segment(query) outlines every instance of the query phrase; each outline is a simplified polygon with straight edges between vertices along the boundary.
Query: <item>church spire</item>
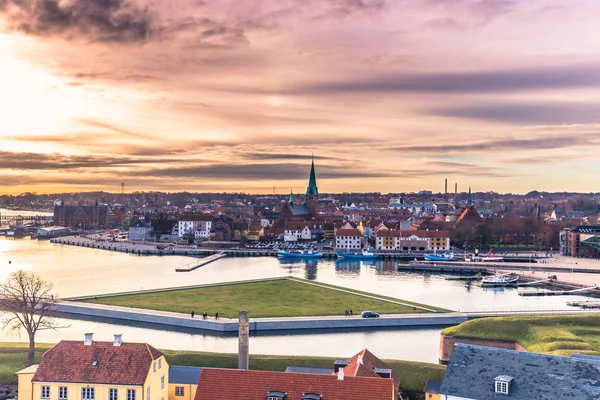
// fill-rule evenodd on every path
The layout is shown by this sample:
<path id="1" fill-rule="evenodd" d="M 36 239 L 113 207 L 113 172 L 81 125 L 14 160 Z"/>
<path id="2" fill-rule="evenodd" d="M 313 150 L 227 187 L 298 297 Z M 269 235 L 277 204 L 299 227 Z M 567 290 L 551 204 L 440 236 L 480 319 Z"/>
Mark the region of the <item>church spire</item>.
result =
<path id="1" fill-rule="evenodd" d="M 314 163 L 314 155 L 313 158 L 311 165 L 311 169 L 309 179 L 309 184 L 307 188 L 306 195 L 314 195 L 314 196 L 318 195 L 318 190 L 316 182 L 316 177 Z"/>
<path id="2" fill-rule="evenodd" d="M 291 188 L 288 202 L 291 204 L 295 203 L 294 202 L 294 197 L 292 189 Z"/>
<path id="3" fill-rule="evenodd" d="M 469 190 L 468 194 L 467 207 L 472 207 L 472 199 L 471 190 L 471 186 L 469 183 Z"/>

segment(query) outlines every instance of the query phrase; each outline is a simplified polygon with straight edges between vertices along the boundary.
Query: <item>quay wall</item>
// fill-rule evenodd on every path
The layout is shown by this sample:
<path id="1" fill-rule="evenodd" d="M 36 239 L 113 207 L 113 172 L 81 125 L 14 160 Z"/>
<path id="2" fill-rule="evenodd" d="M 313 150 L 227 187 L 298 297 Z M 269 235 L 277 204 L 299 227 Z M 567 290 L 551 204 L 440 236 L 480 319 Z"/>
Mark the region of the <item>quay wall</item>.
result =
<path id="1" fill-rule="evenodd" d="M 388 315 L 379 318 L 345 317 L 340 316 L 322 317 L 259 318 L 250 320 L 249 327 L 251 332 L 266 331 L 325 329 L 362 328 L 381 328 L 419 326 L 447 326 L 459 324 L 468 320 L 467 315 L 460 313 L 432 313 L 426 314 Z M 140 322 L 162 326 L 167 326 L 199 329 L 217 332 L 238 332 L 238 320 L 224 318 L 216 320 L 212 317 L 204 321 L 199 315 L 192 319 L 189 315 L 110 306 L 103 306 L 95 304 L 83 304 L 64 300 L 55 306 L 54 311 L 57 315 L 65 317 L 72 316 L 83 319 L 87 316 L 96 317 L 118 321 L 125 320 L 132 322 Z"/>
<path id="2" fill-rule="evenodd" d="M 526 349 L 513 341 L 490 340 L 484 339 L 454 337 L 452 336 L 440 335 L 439 362 L 445 365 L 447 365 L 454 347 L 457 343 L 483 346 L 520 351 L 525 353 Z"/>

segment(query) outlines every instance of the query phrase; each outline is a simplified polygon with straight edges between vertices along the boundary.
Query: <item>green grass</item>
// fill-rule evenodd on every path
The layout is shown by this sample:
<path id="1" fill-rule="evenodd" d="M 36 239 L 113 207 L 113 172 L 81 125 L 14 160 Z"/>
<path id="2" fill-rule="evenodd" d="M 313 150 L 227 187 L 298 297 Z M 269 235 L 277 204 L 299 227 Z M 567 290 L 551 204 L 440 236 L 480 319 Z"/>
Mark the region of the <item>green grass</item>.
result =
<path id="1" fill-rule="evenodd" d="M 441 334 L 458 337 L 514 341 L 529 351 L 549 354 L 569 356 L 575 352 L 600 355 L 600 316 L 592 315 L 581 315 L 577 316 L 553 316 L 531 317 L 502 317 L 477 319 L 443 330 Z"/>
<path id="2" fill-rule="evenodd" d="M 365 310 L 370 310 L 385 314 L 393 314 L 427 312 L 411 305 L 422 306 L 416 303 L 406 306 L 361 296 L 357 291 L 341 288 L 354 293 L 348 293 L 331 290 L 335 286 L 320 287 L 305 283 L 300 279 L 282 279 L 252 282 L 244 282 L 215 286 L 211 285 L 202 287 L 166 290 L 147 293 L 122 294 L 83 299 L 82 301 L 101 304 L 184 313 L 190 313 L 193 309 L 197 315 L 207 311 L 211 316 L 218 312 L 220 316 L 237 318 L 239 310 L 248 310 L 253 318 L 267 317 L 318 316 L 343 315 L 345 309 L 351 309 L 357 314 Z M 387 297 L 393 301 L 403 301 Z M 375 296 L 383 299 L 386 296 Z"/>
<path id="3" fill-rule="evenodd" d="M 401 388 L 405 390 L 422 392 L 427 379 L 441 380 L 445 371 L 445 367 L 441 365 L 417 362 L 394 360 L 383 360 L 401 376 Z M 232 368 L 237 368 L 237 355 L 217 353 L 186 351 L 163 350 L 169 365 Z M 328 368 L 333 368 L 333 363 L 336 358 L 287 356 L 250 355 L 250 368 L 256 370 L 262 370 L 283 371 L 289 366 Z M 15 372 L 23 368 L 27 355 L 27 343 L 10 343 L 0 342 L 0 384 L 14 384 L 18 381 Z M 39 344 L 36 348 L 37 361 L 43 352 L 47 350 L 51 345 L 45 344 Z M 354 354 L 347 354 L 348 358 Z"/>

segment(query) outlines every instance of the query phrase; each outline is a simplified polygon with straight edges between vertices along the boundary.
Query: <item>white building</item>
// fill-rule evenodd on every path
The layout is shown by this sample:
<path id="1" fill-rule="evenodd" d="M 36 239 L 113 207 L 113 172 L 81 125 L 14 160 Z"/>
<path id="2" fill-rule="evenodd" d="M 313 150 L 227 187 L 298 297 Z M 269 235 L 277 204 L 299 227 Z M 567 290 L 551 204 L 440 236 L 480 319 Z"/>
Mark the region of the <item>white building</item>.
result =
<path id="1" fill-rule="evenodd" d="M 184 214 L 179 219 L 178 224 L 178 237 L 183 237 L 186 235 L 193 235 L 194 239 L 207 239 L 209 238 L 212 225 L 212 216 L 208 215 Z"/>
<path id="2" fill-rule="evenodd" d="M 296 242 L 300 240 L 311 240 L 311 231 L 309 227 L 305 225 L 290 224 L 286 226 L 284 232 L 284 242 Z"/>
<path id="3" fill-rule="evenodd" d="M 358 250 L 362 249 L 363 241 L 363 234 L 357 229 L 351 229 L 343 228 L 337 230 L 335 234 L 335 248 L 338 250 Z"/>

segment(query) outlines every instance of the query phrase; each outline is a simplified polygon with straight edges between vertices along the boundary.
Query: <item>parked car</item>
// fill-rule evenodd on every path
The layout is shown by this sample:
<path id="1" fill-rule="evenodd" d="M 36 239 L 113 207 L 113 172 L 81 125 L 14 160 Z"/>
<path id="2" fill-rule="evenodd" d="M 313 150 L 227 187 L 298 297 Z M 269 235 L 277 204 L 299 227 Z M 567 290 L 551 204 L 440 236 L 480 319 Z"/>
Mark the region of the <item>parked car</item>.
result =
<path id="1" fill-rule="evenodd" d="M 365 318 L 378 318 L 380 315 L 378 313 L 370 311 L 363 311 L 361 314 L 362 317 Z"/>

